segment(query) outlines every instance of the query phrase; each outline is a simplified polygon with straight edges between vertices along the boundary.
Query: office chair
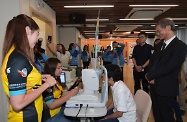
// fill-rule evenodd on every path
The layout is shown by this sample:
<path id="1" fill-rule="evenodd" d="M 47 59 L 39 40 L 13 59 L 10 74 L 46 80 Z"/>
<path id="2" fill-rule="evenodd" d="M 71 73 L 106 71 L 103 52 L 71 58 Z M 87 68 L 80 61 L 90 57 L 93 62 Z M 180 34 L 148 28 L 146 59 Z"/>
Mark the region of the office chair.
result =
<path id="1" fill-rule="evenodd" d="M 134 98 L 136 105 L 136 110 L 137 108 L 136 112 L 137 118 L 137 122 L 147 122 L 151 108 L 152 104 L 151 97 L 150 99 L 149 93 L 148 95 L 145 91 L 141 90 L 138 90 L 135 95 Z"/>

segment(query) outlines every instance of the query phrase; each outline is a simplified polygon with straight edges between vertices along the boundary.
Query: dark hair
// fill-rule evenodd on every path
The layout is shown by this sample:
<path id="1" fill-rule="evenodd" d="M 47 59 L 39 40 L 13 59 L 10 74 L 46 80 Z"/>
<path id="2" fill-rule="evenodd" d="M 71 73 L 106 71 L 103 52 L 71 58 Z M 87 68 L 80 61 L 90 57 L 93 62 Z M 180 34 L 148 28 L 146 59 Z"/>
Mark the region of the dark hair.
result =
<path id="1" fill-rule="evenodd" d="M 138 36 L 143 35 L 146 37 L 148 37 L 148 36 L 146 32 L 140 32 L 138 35 Z"/>
<path id="2" fill-rule="evenodd" d="M 121 74 L 122 70 L 121 69 L 118 65 L 113 64 L 109 64 L 104 67 L 108 70 L 107 71 L 108 75 L 107 73 L 108 78 L 111 78 L 112 77 L 115 83 L 116 82 L 120 80 L 121 80 Z"/>
<path id="3" fill-rule="evenodd" d="M 113 44 L 118 42 L 114 41 L 113 40 Z"/>
<path id="4" fill-rule="evenodd" d="M 86 48 L 85 50 L 86 46 L 88 51 L 88 45 L 84 45 L 83 49 L 85 52 Z"/>
<path id="5" fill-rule="evenodd" d="M 55 75 L 55 71 L 57 67 L 58 63 L 61 63 L 59 59 L 55 58 L 50 58 L 45 62 L 44 69 L 43 73 L 45 74 L 49 74 L 55 78 L 56 76 Z"/>
<path id="6" fill-rule="evenodd" d="M 60 45 L 62 48 L 62 52 L 59 53 L 65 54 L 66 50 L 63 44 L 59 43 L 59 44 L 56 45 Z"/>
<path id="7" fill-rule="evenodd" d="M 107 45 L 107 49 L 111 48 L 110 44 L 108 47 Z"/>
<path id="8" fill-rule="evenodd" d="M 72 46 L 73 48 L 74 43 L 70 43 L 68 50 L 72 50 Z"/>
<path id="9" fill-rule="evenodd" d="M 156 26 L 160 25 L 161 28 L 166 28 L 166 26 L 170 26 L 172 31 L 175 31 L 175 24 L 172 20 L 168 18 L 165 18 L 161 20 L 156 24 Z"/>
<path id="10" fill-rule="evenodd" d="M 9 21 L 7 27 L 6 26 L 6 31 L 4 41 L 2 55 L 2 63 L 6 55 L 10 49 L 13 45 L 15 46 L 15 50 L 17 51 L 24 56 L 35 66 L 35 65 L 32 59 L 31 54 L 29 43 L 27 36 L 27 34 L 25 28 L 28 26 L 31 30 L 33 32 L 39 29 L 39 27 L 35 21 L 27 15 L 21 14 L 16 17 L 15 17 Z"/>

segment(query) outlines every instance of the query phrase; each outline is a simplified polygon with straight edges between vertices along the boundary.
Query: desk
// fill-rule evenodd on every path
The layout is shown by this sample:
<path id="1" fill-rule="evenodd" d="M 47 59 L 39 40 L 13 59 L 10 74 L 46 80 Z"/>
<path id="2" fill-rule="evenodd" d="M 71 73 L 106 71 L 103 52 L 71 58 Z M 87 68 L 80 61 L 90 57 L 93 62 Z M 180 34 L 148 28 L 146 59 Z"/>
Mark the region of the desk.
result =
<path id="1" fill-rule="evenodd" d="M 82 107 L 77 117 L 80 117 L 81 122 L 85 122 L 85 118 L 89 117 L 93 117 L 91 118 L 96 117 L 101 117 L 106 115 L 107 111 L 106 107 L 100 108 L 87 108 L 87 111 L 85 107 Z M 80 108 L 65 108 L 64 113 L 66 116 L 70 116 L 75 117 L 77 114 Z"/>

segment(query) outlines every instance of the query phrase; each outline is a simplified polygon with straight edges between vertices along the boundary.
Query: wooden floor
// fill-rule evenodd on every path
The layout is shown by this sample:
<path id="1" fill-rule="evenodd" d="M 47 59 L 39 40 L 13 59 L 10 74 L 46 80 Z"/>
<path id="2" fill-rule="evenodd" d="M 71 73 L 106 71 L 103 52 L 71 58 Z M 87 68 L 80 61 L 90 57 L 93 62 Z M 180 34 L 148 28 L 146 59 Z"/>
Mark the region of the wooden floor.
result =
<path id="1" fill-rule="evenodd" d="M 125 84 L 128 86 L 132 93 L 133 95 L 134 93 L 134 83 L 132 69 L 133 65 L 131 64 L 127 64 L 129 65 L 125 64 L 124 68 L 123 72 L 124 70 L 124 74 L 123 75 Z M 154 122 L 154 118 L 151 110 L 149 117 L 148 122 Z M 183 122 L 187 122 L 187 109 L 186 111 L 185 115 L 182 116 L 183 120 Z M 111 100 L 111 95 L 109 92 L 109 99 L 108 104 Z M 186 108 L 187 108 L 187 104 L 186 103 Z M 187 97 L 187 92 L 186 95 Z"/>

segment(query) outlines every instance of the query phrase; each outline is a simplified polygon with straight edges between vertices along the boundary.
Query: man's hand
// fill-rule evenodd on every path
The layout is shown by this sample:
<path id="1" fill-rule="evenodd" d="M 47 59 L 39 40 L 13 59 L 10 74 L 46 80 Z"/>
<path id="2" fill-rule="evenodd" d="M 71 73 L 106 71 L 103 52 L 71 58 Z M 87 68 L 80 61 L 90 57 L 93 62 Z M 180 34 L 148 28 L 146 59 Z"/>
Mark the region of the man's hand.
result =
<path id="1" fill-rule="evenodd" d="M 155 80 L 147 81 L 151 84 L 154 84 L 155 82 Z"/>
<path id="2" fill-rule="evenodd" d="M 147 79 L 147 75 L 146 73 L 145 77 L 147 81 L 151 84 L 154 84 L 155 83 L 155 79 L 149 81 L 148 77 Z"/>
<path id="3" fill-rule="evenodd" d="M 140 66 L 135 66 L 135 70 L 138 72 L 141 72 L 142 71 L 142 67 Z"/>

